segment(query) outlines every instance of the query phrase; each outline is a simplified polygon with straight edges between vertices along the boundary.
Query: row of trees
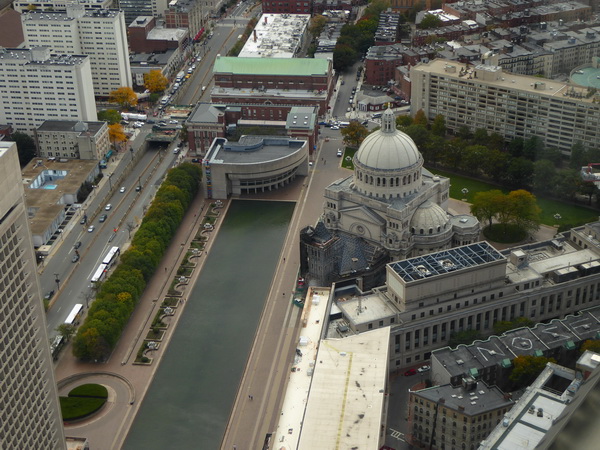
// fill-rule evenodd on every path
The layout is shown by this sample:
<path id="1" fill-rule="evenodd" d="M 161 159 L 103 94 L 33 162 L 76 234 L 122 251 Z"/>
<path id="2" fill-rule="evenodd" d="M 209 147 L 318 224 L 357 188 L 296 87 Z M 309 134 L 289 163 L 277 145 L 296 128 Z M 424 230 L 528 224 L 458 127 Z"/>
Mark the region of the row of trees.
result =
<path id="1" fill-rule="evenodd" d="M 527 139 L 518 138 L 507 142 L 497 133 L 490 134 L 484 129 L 471 130 L 466 126 L 461 127 L 452 137 L 448 137 L 444 117 L 439 114 L 430 124 L 422 111 L 418 111 L 414 118 L 405 115 L 397 118 L 398 127 L 411 137 L 421 152 L 427 164 L 433 166 L 440 165 L 451 170 L 462 172 L 487 179 L 510 188 L 525 189 L 541 194 L 574 201 L 577 195 L 587 195 L 591 202 L 592 195 L 597 194 L 599 190 L 591 183 L 584 182 L 580 176 L 580 167 L 590 162 L 600 162 L 600 149 L 586 149 L 579 143 L 574 144 L 569 159 L 555 148 L 545 147 L 541 138 L 534 136 Z"/>
<path id="2" fill-rule="evenodd" d="M 378 26 L 380 14 L 389 7 L 389 3 L 381 0 L 374 0 L 369 4 L 360 20 L 355 24 L 346 24 L 342 28 L 333 53 L 333 66 L 336 71 L 344 71 L 354 64 L 361 56 L 365 54 L 374 43 L 374 36 Z"/>
<path id="3" fill-rule="evenodd" d="M 201 173 L 197 165 L 186 163 L 169 171 L 132 242 L 131 247 L 121 255 L 120 262 L 110 277 L 98 288 L 96 299 L 90 308 L 87 318 L 78 331 L 73 342 L 73 354 L 82 360 L 95 361 L 105 360 L 110 354 L 117 342 L 148 282 L 154 273 L 181 221 L 199 188 Z"/>

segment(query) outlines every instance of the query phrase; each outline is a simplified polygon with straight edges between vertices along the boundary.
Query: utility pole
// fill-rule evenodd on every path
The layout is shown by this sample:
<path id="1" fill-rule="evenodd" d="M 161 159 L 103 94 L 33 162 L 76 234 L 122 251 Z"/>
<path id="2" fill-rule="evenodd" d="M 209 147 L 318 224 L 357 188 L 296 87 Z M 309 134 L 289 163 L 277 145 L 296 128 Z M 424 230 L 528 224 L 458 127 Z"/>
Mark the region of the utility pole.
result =
<path id="1" fill-rule="evenodd" d="M 60 282 L 59 275 L 58 273 L 54 273 L 55 281 L 57 286 L 57 290 L 61 289 L 60 288 Z"/>

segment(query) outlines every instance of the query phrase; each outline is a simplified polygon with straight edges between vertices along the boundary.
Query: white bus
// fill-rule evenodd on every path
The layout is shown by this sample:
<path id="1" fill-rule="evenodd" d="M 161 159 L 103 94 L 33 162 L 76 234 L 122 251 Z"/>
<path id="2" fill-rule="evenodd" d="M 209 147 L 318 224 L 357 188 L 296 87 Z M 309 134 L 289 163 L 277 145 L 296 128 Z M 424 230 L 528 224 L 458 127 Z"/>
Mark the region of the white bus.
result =
<path id="1" fill-rule="evenodd" d="M 107 264 L 100 264 L 90 281 L 93 283 L 96 283 L 102 281 L 108 269 L 106 265 Z"/>
<path id="2" fill-rule="evenodd" d="M 79 320 L 81 317 L 83 309 L 83 305 L 81 304 L 76 304 L 71 311 L 65 320 L 64 323 L 68 325 L 77 325 L 79 324 Z"/>
<path id="3" fill-rule="evenodd" d="M 110 249 L 104 258 L 102 262 L 106 267 L 107 271 L 114 263 L 120 254 L 120 250 L 118 246 L 115 246 Z"/>

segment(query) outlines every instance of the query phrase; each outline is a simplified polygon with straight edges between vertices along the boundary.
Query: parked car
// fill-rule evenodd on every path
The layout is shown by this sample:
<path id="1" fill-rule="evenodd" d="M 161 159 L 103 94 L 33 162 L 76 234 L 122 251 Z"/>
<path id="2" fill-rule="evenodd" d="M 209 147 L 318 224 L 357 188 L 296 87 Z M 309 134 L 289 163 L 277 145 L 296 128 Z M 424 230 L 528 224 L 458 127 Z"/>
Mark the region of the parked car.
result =
<path id="1" fill-rule="evenodd" d="M 424 373 L 427 372 L 431 370 L 431 367 L 428 365 L 424 365 L 420 367 L 416 370 L 420 373 Z"/>
<path id="2" fill-rule="evenodd" d="M 180 123 L 176 120 L 169 120 L 169 124 L 177 124 Z"/>
<path id="3" fill-rule="evenodd" d="M 82 244 L 82 242 L 81 241 L 77 241 L 74 245 L 73 248 L 76 250 L 80 248 Z"/>
<path id="4" fill-rule="evenodd" d="M 86 224 L 87 220 L 87 217 L 85 216 L 80 220 L 80 224 Z"/>
<path id="5" fill-rule="evenodd" d="M 44 299 L 49 300 L 53 297 L 55 292 L 54 290 L 50 290 L 44 297 Z"/>
<path id="6" fill-rule="evenodd" d="M 342 149 L 338 149 L 337 152 L 337 157 L 341 157 L 343 154 L 343 153 Z"/>
<path id="7" fill-rule="evenodd" d="M 106 215 L 108 214 L 102 214 L 99 218 L 99 222 L 101 223 L 105 222 L 108 216 Z"/>
<path id="8" fill-rule="evenodd" d="M 90 225 L 92 226 L 89 226 L 87 231 L 90 233 L 94 231 L 95 230 L 95 226 L 94 225 Z"/>
<path id="9" fill-rule="evenodd" d="M 180 150 L 180 149 L 181 148 L 177 147 L 173 149 L 173 153 L 175 154 L 179 154 Z"/>
<path id="10" fill-rule="evenodd" d="M 196 158 L 194 158 L 190 161 L 193 163 L 200 163 L 200 159 Z"/>
<path id="11" fill-rule="evenodd" d="M 147 119 L 146 122 L 148 124 L 155 124 L 156 122 L 155 120 L 151 119 Z"/>
<path id="12" fill-rule="evenodd" d="M 411 376 L 416 375 L 417 371 L 414 369 L 410 369 L 405 372 L 404 371 L 404 376 Z"/>
<path id="13" fill-rule="evenodd" d="M 112 204 L 108 204 L 105 206 L 105 210 L 108 211 L 112 209 Z"/>
<path id="14" fill-rule="evenodd" d="M 126 190 L 126 189 L 123 185 L 119 190 L 120 193 L 124 193 Z"/>
<path id="15" fill-rule="evenodd" d="M 335 125 L 333 126 L 331 126 L 331 130 L 339 130 L 340 128 L 339 126 Z"/>

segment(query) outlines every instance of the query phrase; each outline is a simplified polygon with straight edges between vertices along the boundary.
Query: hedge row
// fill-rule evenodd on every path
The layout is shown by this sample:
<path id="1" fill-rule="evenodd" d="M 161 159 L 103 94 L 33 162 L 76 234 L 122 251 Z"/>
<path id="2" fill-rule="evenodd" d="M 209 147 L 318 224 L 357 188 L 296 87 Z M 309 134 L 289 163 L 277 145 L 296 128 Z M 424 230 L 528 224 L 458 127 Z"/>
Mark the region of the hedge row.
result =
<path id="1" fill-rule="evenodd" d="M 186 163 L 170 170 L 166 177 L 132 241 L 131 247 L 121 255 L 120 262 L 110 277 L 98 289 L 96 298 L 89 310 L 87 318 L 78 331 L 73 342 L 73 352 L 76 357 L 89 361 L 102 361 L 107 359 L 118 341 L 130 317 L 148 282 L 153 275 L 192 200 L 198 191 L 200 183 L 201 171 L 197 165 Z"/>

